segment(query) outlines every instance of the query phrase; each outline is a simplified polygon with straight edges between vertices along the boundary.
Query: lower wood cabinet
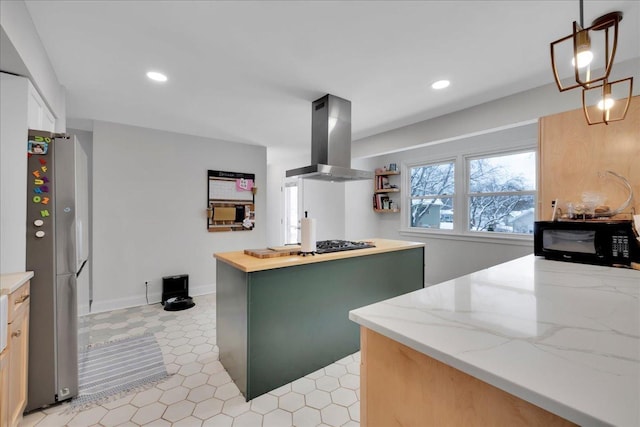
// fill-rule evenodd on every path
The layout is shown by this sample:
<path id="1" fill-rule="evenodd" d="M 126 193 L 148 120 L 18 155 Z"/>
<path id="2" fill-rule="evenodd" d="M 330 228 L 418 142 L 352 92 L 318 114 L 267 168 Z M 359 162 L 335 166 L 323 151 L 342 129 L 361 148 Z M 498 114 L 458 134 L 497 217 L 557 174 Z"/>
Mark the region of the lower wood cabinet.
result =
<path id="1" fill-rule="evenodd" d="M 404 427 L 447 426 L 483 427 L 488 426 L 522 426 L 577 427 L 569 421 L 467 374 L 365 327 L 361 327 L 361 397 L 360 402 L 362 427 L 379 427 L 400 426 Z"/>
<path id="2" fill-rule="evenodd" d="M 4 426 L 8 425 L 8 413 L 9 403 L 8 380 L 9 371 L 8 364 L 8 356 L 9 350 L 5 349 L 0 355 L 0 426 L 4 427 Z"/>
<path id="3" fill-rule="evenodd" d="M 29 318 L 30 309 L 29 298 L 29 281 L 9 295 L 8 335 L 7 346 L 3 352 L 0 364 L 0 427 L 15 427 L 20 425 L 26 405 L 27 399 Z"/>

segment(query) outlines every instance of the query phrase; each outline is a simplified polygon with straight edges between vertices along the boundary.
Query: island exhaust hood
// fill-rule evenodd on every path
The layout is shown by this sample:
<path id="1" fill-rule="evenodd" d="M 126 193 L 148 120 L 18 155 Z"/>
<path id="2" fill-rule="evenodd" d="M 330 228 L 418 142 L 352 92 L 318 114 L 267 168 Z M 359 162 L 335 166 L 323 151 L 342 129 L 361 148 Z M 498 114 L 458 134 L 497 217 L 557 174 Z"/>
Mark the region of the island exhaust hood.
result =
<path id="1" fill-rule="evenodd" d="M 327 181 L 338 182 L 373 179 L 373 172 L 351 169 L 351 102 L 333 95 L 328 94 L 312 103 L 311 165 L 286 171 L 286 177 L 294 177 Z"/>

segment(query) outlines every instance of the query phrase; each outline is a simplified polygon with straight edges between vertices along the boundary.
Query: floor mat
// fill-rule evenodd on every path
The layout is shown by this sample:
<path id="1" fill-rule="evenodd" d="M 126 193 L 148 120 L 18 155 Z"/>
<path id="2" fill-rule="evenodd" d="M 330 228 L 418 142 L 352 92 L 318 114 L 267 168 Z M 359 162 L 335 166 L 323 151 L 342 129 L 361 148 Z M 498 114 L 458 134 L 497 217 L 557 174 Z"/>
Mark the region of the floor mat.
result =
<path id="1" fill-rule="evenodd" d="M 130 392 L 137 391 L 151 386 L 168 377 L 161 350 L 153 334 L 146 334 L 111 342 L 89 346 L 79 357 L 79 395 L 71 401 L 71 409 L 80 409 L 98 403 L 103 403 L 122 396 Z"/>

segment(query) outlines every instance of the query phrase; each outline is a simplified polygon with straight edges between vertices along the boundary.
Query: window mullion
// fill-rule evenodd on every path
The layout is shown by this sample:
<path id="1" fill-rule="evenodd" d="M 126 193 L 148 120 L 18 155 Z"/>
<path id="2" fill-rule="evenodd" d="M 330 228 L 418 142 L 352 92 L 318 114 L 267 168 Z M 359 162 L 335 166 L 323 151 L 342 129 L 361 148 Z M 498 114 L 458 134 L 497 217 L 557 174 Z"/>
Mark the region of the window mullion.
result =
<path id="1" fill-rule="evenodd" d="M 492 196 L 496 196 L 529 195 L 535 195 L 536 191 L 527 190 L 525 191 L 520 191 L 498 192 L 482 192 L 468 193 L 467 197 L 477 197 Z"/>

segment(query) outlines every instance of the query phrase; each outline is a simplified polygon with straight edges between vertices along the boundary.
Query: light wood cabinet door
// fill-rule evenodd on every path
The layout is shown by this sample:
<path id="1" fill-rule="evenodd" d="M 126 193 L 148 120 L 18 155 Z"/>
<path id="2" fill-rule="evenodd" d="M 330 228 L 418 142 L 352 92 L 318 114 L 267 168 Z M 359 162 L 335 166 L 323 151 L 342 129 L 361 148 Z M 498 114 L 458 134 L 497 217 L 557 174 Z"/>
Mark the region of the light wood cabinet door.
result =
<path id="1" fill-rule="evenodd" d="M 28 345 L 29 309 L 29 305 L 27 301 L 15 314 L 13 322 L 9 324 L 9 332 L 8 337 L 10 341 L 8 345 L 9 352 L 8 361 L 8 426 L 13 427 L 18 426 L 22 419 L 23 412 L 26 406 L 27 396 Z"/>
<path id="2" fill-rule="evenodd" d="M 4 427 L 8 425 L 8 399 L 9 395 L 8 376 L 8 355 L 9 351 L 7 347 L 0 355 L 0 427 Z"/>
<path id="3" fill-rule="evenodd" d="M 361 395 L 360 406 L 361 410 L 360 423 L 361 427 L 384 427 L 393 426 L 412 427 L 435 426 L 441 427 L 456 426 L 472 427 L 505 426 L 578 427 L 574 423 L 472 376 L 367 328 L 361 326 L 361 358 L 360 375 Z"/>
<path id="4" fill-rule="evenodd" d="M 615 219 L 631 219 L 630 214 L 640 212 L 640 168 L 637 163 L 640 158 L 640 96 L 634 96 L 631 100 L 627 116 L 623 121 L 613 122 L 608 125 L 597 125 L 589 126 L 586 122 L 582 109 L 574 110 L 540 118 L 539 123 L 539 152 L 538 203 L 537 216 L 538 220 L 550 220 L 553 210 L 552 201 L 558 199 L 559 208 L 566 214 L 567 202 L 580 203 L 585 192 L 598 194 L 607 198 L 601 204 L 608 206 L 613 210 L 619 208 L 628 198 L 629 192 L 625 185 L 618 179 L 605 172 L 610 170 L 626 178 L 633 189 L 634 199 L 629 207 Z"/>

